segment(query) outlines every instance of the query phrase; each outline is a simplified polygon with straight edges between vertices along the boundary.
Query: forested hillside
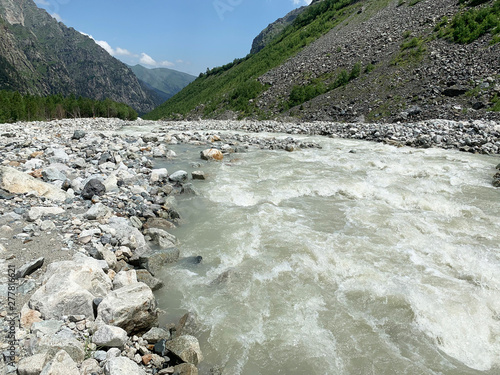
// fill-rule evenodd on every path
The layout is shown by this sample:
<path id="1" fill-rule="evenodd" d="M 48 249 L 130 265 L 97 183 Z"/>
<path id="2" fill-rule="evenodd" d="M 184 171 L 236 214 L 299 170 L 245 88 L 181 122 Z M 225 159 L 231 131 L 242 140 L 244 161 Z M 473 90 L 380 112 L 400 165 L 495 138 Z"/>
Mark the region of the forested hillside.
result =
<path id="1" fill-rule="evenodd" d="M 500 47 L 500 0 L 350 0 L 324 0 L 310 5 L 260 51 L 221 67 L 210 69 L 182 91 L 145 117 L 153 119 L 166 118 L 285 118 L 293 117 L 306 120 L 389 121 L 443 117 L 450 118 L 498 118 L 500 87 L 499 65 Z"/>

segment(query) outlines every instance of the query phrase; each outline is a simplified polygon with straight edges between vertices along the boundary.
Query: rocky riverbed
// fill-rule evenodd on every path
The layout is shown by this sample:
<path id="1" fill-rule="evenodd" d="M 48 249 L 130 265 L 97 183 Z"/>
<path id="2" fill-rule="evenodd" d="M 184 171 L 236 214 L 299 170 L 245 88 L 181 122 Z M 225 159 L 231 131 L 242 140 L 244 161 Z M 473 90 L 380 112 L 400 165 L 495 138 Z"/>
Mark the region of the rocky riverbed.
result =
<path id="1" fill-rule="evenodd" d="M 440 120 L 411 124 L 357 124 L 203 121 L 196 122 L 156 123 L 98 119 L 5 124 L 0 128 L 0 302 L 0 325 L 2 329 L 0 373 L 39 374 L 195 374 L 203 356 L 196 337 L 196 316 L 192 313 L 177 317 L 179 324 L 159 327 L 158 319 L 163 312 L 159 311 L 153 292 L 162 287 L 162 281 L 156 277 L 162 266 L 182 259 L 182 248 L 169 230 L 182 223 L 182 213 L 176 210 L 175 199 L 179 194 L 196 194 L 196 181 L 205 178 L 204 163 L 231 160 L 232 155 L 254 149 L 274 149 L 292 152 L 300 149 L 320 147 L 314 143 L 293 138 L 293 134 L 317 134 L 334 137 L 362 139 L 392 144 L 396 146 L 439 147 L 491 154 L 500 154 L 500 125 L 492 122 L 453 122 Z M 195 145 L 204 150 L 194 162 L 198 170 L 190 174 L 181 170 L 155 167 L 160 159 L 164 165 L 177 157 L 171 146 L 182 143 Z M 283 137 L 250 136 L 251 132 L 279 132 L 289 134 Z M 119 131 L 125 126 L 134 126 L 135 134 Z M 494 181 L 500 185 L 498 172 Z"/>

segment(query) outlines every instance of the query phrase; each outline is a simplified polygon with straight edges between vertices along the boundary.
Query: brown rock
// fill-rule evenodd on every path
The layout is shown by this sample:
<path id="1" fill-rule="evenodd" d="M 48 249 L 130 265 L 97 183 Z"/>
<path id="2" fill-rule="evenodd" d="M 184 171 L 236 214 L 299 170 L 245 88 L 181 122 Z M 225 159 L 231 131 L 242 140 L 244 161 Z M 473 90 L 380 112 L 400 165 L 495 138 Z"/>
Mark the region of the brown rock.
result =
<path id="1" fill-rule="evenodd" d="M 147 354 L 143 356 L 142 357 L 142 363 L 147 366 L 151 361 L 153 357 L 152 354 Z"/>
<path id="2" fill-rule="evenodd" d="M 32 324 L 36 322 L 40 322 L 42 321 L 41 317 L 41 313 L 38 311 L 30 309 L 27 307 L 23 307 L 22 311 L 21 309 L 20 323 L 23 328 L 27 329 L 31 328 Z"/>
<path id="3" fill-rule="evenodd" d="M 201 152 L 201 159 L 206 160 L 214 160 L 219 161 L 223 160 L 223 155 L 221 151 L 216 149 L 215 149 L 211 148 L 213 149 L 208 149 Z"/>

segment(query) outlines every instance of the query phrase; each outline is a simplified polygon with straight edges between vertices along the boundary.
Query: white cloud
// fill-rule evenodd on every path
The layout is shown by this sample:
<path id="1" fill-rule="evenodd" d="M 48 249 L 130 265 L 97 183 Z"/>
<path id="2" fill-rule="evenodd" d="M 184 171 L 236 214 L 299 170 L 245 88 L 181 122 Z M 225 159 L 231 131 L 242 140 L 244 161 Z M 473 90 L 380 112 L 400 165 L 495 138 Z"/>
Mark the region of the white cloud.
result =
<path id="1" fill-rule="evenodd" d="M 54 13 L 50 14 L 50 15 L 59 22 L 62 22 L 63 20 L 61 16 L 57 13 Z"/>
<path id="2" fill-rule="evenodd" d="M 163 67 L 173 67 L 175 64 L 169 61 L 162 61 L 159 65 Z"/>
<path id="3" fill-rule="evenodd" d="M 105 50 L 112 56 L 116 55 L 115 54 L 115 52 L 111 46 L 105 41 L 101 41 L 95 40 L 95 42 Z"/>
<path id="4" fill-rule="evenodd" d="M 143 64 L 151 66 L 157 66 L 157 62 L 151 57 L 145 53 L 142 53 L 139 61 L 142 65 Z"/>
<path id="5" fill-rule="evenodd" d="M 44 0 L 35 0 L 35 3 L 38 5 L 47 6 L 51 5 L 48 1 Z"/>
<path id="6" fill-rule="evenodd" d="M 127 49 L 123 49 L 119 47 L 117 47 L 115 51 L 115 55 L 120 56 L 133 56 L 133 54 L 129 51 Z"/>
<path id="7" fill-rule="evenodd" d="M 292 0 L 293 4 L 297 6 L 308 5 L 313 1 L 311 0 Z"/>
<path id="8" fill-rule="evenodd" d="M 140 55 L 133 53 L 126 49 L 119 47 L 113 48 L 109 43 L 105 41 L 101 41 L 97 40 L 91 35 L 80 31 L 80 33 L 92 39 L 97 44 L 109 53 L 111 56 L 116 57 L 120 56 L 123 57 L 127 57 L 126 62 L 131 65 L 139 63 L 145 65 L 149 67 L 172 67 L 176 65 L 175 63 L 166 60 L 158 62 L 146 53 L 141 53 Z M 182 60 L 176 60 L 177 64 L 190 64 Z"/>

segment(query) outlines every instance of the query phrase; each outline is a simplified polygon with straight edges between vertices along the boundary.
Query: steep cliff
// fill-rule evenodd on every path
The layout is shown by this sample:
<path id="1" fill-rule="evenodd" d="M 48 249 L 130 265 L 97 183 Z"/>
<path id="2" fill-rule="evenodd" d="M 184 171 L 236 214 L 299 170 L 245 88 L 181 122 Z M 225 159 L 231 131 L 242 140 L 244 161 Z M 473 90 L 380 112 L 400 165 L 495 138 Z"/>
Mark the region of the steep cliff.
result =
<path id="1" fill-rule="evenodd" d="M 143 85 L 126 65 L 111 56 L 90 38 L 56 20 L 43 10 L 38 8 L 32 0 L 0 0 L 0 89 L 11 89 L 26 93 L 41 95 L 58 94 L 67 95 L 72 94 L 97 99 L 109 98 L 115 101 L 126 103 L 142 113 L 152 110 L 161 100 Z"/>

